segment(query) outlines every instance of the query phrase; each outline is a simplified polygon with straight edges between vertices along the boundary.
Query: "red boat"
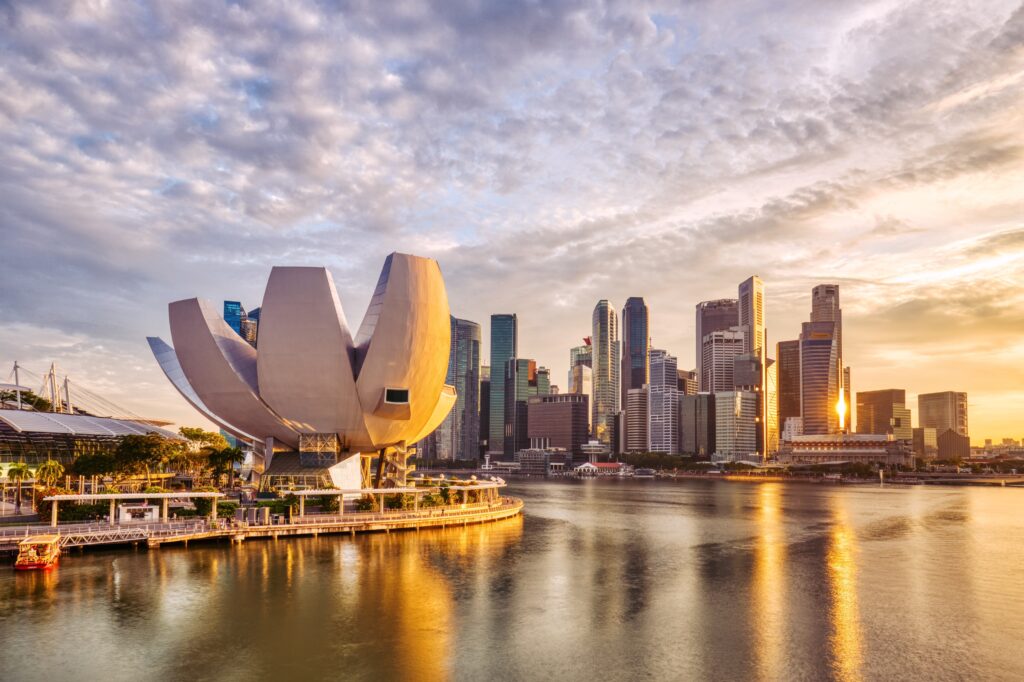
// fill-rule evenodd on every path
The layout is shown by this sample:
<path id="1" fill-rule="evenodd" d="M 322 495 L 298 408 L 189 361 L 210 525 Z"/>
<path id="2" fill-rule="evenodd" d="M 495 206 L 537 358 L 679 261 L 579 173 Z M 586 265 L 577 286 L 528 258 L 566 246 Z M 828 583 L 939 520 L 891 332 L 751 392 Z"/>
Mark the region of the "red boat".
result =
<path id="1" fill-rule="evenodd" d="M 31 536 L 19 542 L 19 553 L 14 565 L 14 570 L 48 570 L 57 564 L 60 554 L 60 537 L 56 535 Z"/>

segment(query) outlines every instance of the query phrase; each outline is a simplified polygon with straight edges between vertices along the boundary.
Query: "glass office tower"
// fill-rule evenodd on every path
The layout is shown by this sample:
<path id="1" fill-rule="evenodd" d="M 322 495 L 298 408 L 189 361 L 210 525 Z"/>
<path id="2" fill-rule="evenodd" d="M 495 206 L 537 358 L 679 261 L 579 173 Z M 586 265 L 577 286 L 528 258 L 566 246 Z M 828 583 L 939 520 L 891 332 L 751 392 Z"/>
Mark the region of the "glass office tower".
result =
<path id="1" fill-rule="evenodd" d="M 516 314 L 495 314 L 491 316 L 490 362 L 491 372 L 490 389 L 488 442 L 487 452 L 499 454 L 504 453 L 505 427 L 505 399 L 506 389 L 505 382 L 507 362 L 517 356 L 517 338 L 518 330 Z"/>

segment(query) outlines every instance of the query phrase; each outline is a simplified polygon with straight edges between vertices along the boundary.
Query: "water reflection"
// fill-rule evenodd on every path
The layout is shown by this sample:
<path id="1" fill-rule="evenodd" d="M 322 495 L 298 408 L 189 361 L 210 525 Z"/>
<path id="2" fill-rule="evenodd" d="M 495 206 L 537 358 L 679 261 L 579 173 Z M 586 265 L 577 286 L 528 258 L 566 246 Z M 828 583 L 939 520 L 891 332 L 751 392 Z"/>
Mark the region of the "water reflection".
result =
<path id="1" fill-rule="evenodd" d="M 767 483 L 759 486 L 757 493 L 758 508 L 757 519 L 758 538 L 754 552 L 752 625 L 754 630 L 754 652 L 757 659 L 757 668 L 761 679 L 777 680 L 783 677 L 784 653 L 782 641 L 785 618 L 786 580 L 786 543 L 781 512 L 781 485 L 777 483 Z"/>
<path id="2" fill-rule="evenodd" d="M 157 680 L 299 679 L 332 676 L 347 680 L 624 679 L 1024 679 L 1016 645 L 1024 636 L 1024 583 L 1012 569 L 1024 563 L 1024 519 L 1016 511 L 1024 490 L 907 490 L 758 483 L 627 481 L 529 482 L 515 484 L 527 503 L 526 518 L 464 528 L 359 536 L 314 538 L 69 554 L 55 573 L 18 574 L 0 567 L 0 678 L 5 680 L 86 679 L 136 679 L 141 669 Z"/>
<path id="3" fill-rule="evenodd" d="M 849 524 L 846 513 L 840 503 L 836 506 L 833 516 L 834 525 L 830 534 L 826 559 L 830 604 L 830 617 L 831 631 L 830 640 L 832 667 L 836 678 L 842 680 L 857 680 L 861 678 L 861 628 L 857 594 L 856 554 L 857 550 L 854 530 Z"/>

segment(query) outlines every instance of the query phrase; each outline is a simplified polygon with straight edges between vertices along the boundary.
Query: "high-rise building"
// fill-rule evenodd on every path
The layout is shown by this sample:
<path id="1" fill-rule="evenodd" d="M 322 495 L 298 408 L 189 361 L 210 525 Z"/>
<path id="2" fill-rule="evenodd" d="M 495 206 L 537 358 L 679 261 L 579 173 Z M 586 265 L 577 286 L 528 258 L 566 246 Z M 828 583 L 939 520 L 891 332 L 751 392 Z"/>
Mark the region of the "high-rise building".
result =
<path id="1" fill-rule="evenodd" d="M 570 394 L 583 395 L 587 397 L 588 411 L 593 399 L 593 371 L 590 366 L 583 364 L 577 364 L 572 369 L 570 373 Z M 593 412 L 589 410 L 587 418 L 588 428 L 588 433 L 592 431 L 592 426 Z"/>
<path id="2" fill-rule="evenodd" d="M 763 396 L 765 403 L 763 412 L 764 426 L 764 431 L 766 439 L 765 447 L 763 451 L 767 459 L 776 456 L 780 446 L 780 431 L 778 417 L 778 362 L 768 358 L 765 373 L 765 392 Z"/>
<path id="3" fill-rule="evenodd" d="M 581 463 L 587 459 L 584 455 L 583 446 L 588 442 L 589 401 L 586 395 L 580 394 L 532 395 L 527 402 L 529 447 L 542 449 L 559 448 L 564 449 L 572 455 L 573 463 Z"/>
<path id="4" fill-rule="evenodd" d="M 906 392 L 902 389 L 883 389 L 872 391 L 861 391 L 856 394 L 857 412 L 857 433 L 866 434 L 892 435 L 897 440 L 911 440 L 913 436 L 911 421 L 911 410 L 906 407 Z"/>
<path id="5" fill-rule="evenodd" d="M 766 334 L 765 329 L 764 284 L 758 276 L 754 275 L 740 284 L 738 289 L 739 297 L 738 309 L 739 325 L 744 333 L 744 353 L 754 355 L 763 360 L 765 353 Z"/>
<path id="6" fill-rule="evenodd" d="M 455 406 L 435 432 L 437 459 L 477 459 L 479 450 L 479 402 L 481 333 L 479 324 L 451 316 L 451 342 L 446 383 L 455 387 L 457 396 Z"/>
<path id="7" fill-rule="evenodd" d="M 479 392 L 480 401 L 479 424 L 479 434 L 478 438 L 479 450 L 479 454 L 481 458 L 489 451 L 488 446 L 490 426 L 490 376 L 491 374 L 489 366 L 481 366 Z"/>
<path id="8" fill-rule="evenodd" d="M 584 337 L 585 344 L 570 349 L 570 366 L 574 366 L 578 364 L 583 364 L 587 366 L 592 366 L 592 349 L 590 337 Z"/>
<path id="9" fill-rule="evenodd" d="M 677 388 L 680 395 L 696 395 L 699 391 L 699 382 L 698 375 L 696 370 L 688 370 L 678 369 L 678 375 Z"/>
<path id="10" fill-rule="evenodd" d="M 223 316 L 224 320 L 236 333 L 244 338 L 241 324 L 246 315 L 244 309 L 239 301 L 224 301 L 223 306 Z"/>
<path id="11" fill-rule="evenodd" d="M 654 349 L 650 351 L 650 370 L 648 420 L 648 438 L 650 451 L 671 454 L 679 454 L 679 416 L 677 359 L 663 350 Z"/>
<path id="12" fill-rule="evenodd" d="M 703 361 L 704 353 L 703 348 L 704 338 L 713 332 L 726 330 L 738 326 L 739 322 L 738 303 L 737 299 L 717 299 L 696 304 L 696 323 L 695 327 L 696 343 L 696 368 L 699 391 L 709 392 L 713 389 L 704 383 Z"/>
<path id="13" fill-rule="evenodd" d="M 257 344 L 258 325 L 257 320 L 247 317 L 246 317 L 241 320 L 241 335 L 247 343 L 255 348 Z"/>
<path id="14" fill-rule="evenodd" d="M 776 346 L 777 352 L 776 359 L 778 389 L 778 418 L 777 423 L 780 433 L 784 430 L 785 423 L 788 418 L 801 416 L 800 396 L 801 392 L 800 373 L 800 340 L 778 342 Z"/>
<path id="15" fill-rule="evenodd" d="M 624 403 L 627 392 L 630 388 L 639 388 L 648 383 L 649 371 L 650 336 L 649 325 L 650 317 L 649 308 L 642 297 L 629 297 L 623 307 L 621 332 L 622 342 L 622 351 L 620 377 L 622 402 Z"/>
<path id="16" fill-rule="evenodd" d="M 625 425 L 624 452 L 644 452 L 649 450 L 649 444 L 647 427 L 649 410 L 649 386 L 644 386 L 640 388 L 633 388 L 628 391 L 625 414 Z"/>
<path id="17" fill-rule="evenodd" d="M 821 284 L 812 288 L 812 304 L 810 322 L 832 322 L 836 324 L 836 342 L 841 358 L 843 349 L 842 342 L 842 313 L 840 302 L 839 284 Z"/>
<path id="18" fill-rule="evenodd" d="M 707 393 L 699 393 L 694 395 L 685 395 L 680 397 L 680 428 L 681 450 L 682 454 L 703 458 L 708 458 L 715 452 L 715 432 L 716 424 L 714 395 Z"/>
<path id="19" fill-rule="evenodd" d="M 550 369 L 543 367 L 538 367 L 536 373 L 536 380 L 537 394 L 542 395 L 547 395 L 552 393 L 552 385 L 550 381 Z"/>
<path id="20" fill-rule="evenodd" d="M 755 393 L 748 391 L 727 391 L 714 394 L 715 406 L 715 459 L 720 461 L 755 460 L 761 459 L 757 452 L 758 399 Z"/>
<path id="21" fill-rule="evenodd" d="M 550 395 L 549 372 L 544 368 L 537 368 L 536 361 L 531 359 L 513 358 L 506 363 L 505 385 L 506 389 L 504 404 L 505 416 L 504 445 L 503 450 L 506 461 L 510 461 L 516 452 L 528 446 L 528 416 L 527 401 L 531 396 Z"/>
<path id="22" fill-rule="evenodd" d="M 968 412 L 967 393 L 963 392 L 946 391 L 942 392 L 922 394 L 918 395 L 919 425 L 925 428 L 934 428 L 939 436 L 949 429 L 961 436 L 969 436 L 968 425 Z"/>
<path id="23" fill-rule="evenodd" d="M 852 410 L 851 392 L 849 380 L 849 368 L 844 366 L 842 311 L 840 303 L 840 290 L 838 284 L 819 284 L 812 289 L 812 305 L 810 317 L 810 322 L 833 323 L 838 365 L 837 374 L 840 384 L 840 391 L 843 396 L 845 407 L 843 422 L 844 428 L 850 430 L 853 426 L 851 418 Z"/>
<path id="24" fill-rule="evenodd" d="M 843 424 L 847 430 L 851 429 L 853 424 L 852 417 L 852 395 L 851 368 L 847 366 L 843 368 L 842 375 L 843 398 L 845 407 L 845 412 Z"/>
<path id="25" fill-rule="evenodd" d="M 739 325 L 744 333 L 744 353 L 752 356 L 757 359 L 760 372 L 760 380 L 752 389 L 758 395 L 757 449 L 764 459 L 768 456 L 767 448 L 770 428 L 767 416 L 768 406 L 766 375 L 768 367 L 766 317 L 763 281 L 756 274 L 738 285 L 738 299 Z"/>
<path id="26" fill-rule="evenodd" d="M 924 460 L 930 460 L 935 459 L 938 455 L 938 443 L 936 430 L 933 428 L 913 428 L 912 435 L 913 450 L 915 457 Z"/>
<path id="27" fill-rule="evenodd" d="M 800 370 L 802 430 L 804 435 L 824 435 L 839 433 L 839 418 L 836 408 L 841 387 L 837 347 L 834 334 L 835 326 L 834 322 L 803 322 L 800 338 Z"/>
<path id="28" fill-rule="evenodd" d="M 744 333 L 737 326 L 726 330 L 717 330 L 706 335 L 703 340 L 702 350 L 703 354 L 701 365 L 702 376 L 700 381 L 701 391 L 715 393 L 722 391 L 732 391 L 734 387 L 735 358 L 743 353 L 744 341 Z"/>
<path id="29" fill-rule="evenodd" d="M 620 342 L 618 336 L 617 316 L 615 310 L 607 300 L 601 299 L 595 307 L 592 318 L 593 333 L 592 338 L 594 398 L 592 409 L 594 437 L 601 443 L 610 443 L 613 422 L 620 410 L 620 379 L 619 374 Z"/>
<path id="30" fill-rule="evenodd" d="M 505 379 L 508 361 L 516 357 L 518 351 L 517 344 L 518 328 L 516 314 L 493 314 L 491 318 L 490 341 L 490 364 L 491 370 L 489 410 L 488 452 L 503 453 L 505 438 L 505 396 L 506 392 Z"/>

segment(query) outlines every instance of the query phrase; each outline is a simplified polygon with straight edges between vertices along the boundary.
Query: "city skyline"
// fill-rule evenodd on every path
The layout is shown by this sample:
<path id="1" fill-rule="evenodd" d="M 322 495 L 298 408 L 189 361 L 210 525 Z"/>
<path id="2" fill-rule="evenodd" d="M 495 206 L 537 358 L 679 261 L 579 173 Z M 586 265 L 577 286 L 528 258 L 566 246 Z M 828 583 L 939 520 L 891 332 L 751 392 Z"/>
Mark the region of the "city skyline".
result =
<path id="1" fill-rule="evenodd" d="M 809 314 L 811 288 L 829 282 L 842 287 L 843 363 L 853 368 L 852 392 L 903 388 L 917 424 L 917 394 L 947 391 L 968 393 L 972 443 L 1021 437 L 1024 372 L 1013 359 L 1022 348 L 1024 232 L 1020 222 L 1024 159 L 1020 43 L 1024 13 L 1012 3 L 986 2 L 977 8 L 921 2 L 851 7 L 798 3 L 736 15 L 720 8 L 668 10 L 635 3 L 619 8 L 520 7 L 508 14 L 471 8 L 420 10 L 399 22 L 368 16 L 347 23 L 312 6 L 169 8 L 149 15 L 136 5 L 78 7 L 69 18 L 42 3 L 5 8 L 0 17 L 5 70 L 0 75 L 1 316 L 0 359 L 40 371 L 54 361 L 80 383 L 139 413 L 192 425 L 201 421 L 164 380 L 144 336 L 167 333 L 165 302 L 191 295 L 257 308 L 270 265 L 327 265 L 354 316 L 364 310 L 373 290 L 359 277 L 395 249 L 438 259 L 448 284 L 452 315 L 481 324 L 481 358 L 489 358 L 490 314 L 518 312 L 520 353 L 549 368 L 561 388 L 568 371 L 566 350 L 591 333 L 593 305 L 604 298 L 619 312 L 629 296 L 643 296 L 650 309 L 650 345 L 675 355 L 681 369 L 695 368 L 693 310 L 697 302 L 734 296 L 737 283 L 756 273 L 764 282 L 768 348 L 797 337 Z M 106 65 L 127 53 L 132 66 L 111 71 Z"/>

